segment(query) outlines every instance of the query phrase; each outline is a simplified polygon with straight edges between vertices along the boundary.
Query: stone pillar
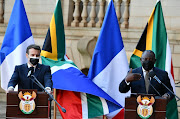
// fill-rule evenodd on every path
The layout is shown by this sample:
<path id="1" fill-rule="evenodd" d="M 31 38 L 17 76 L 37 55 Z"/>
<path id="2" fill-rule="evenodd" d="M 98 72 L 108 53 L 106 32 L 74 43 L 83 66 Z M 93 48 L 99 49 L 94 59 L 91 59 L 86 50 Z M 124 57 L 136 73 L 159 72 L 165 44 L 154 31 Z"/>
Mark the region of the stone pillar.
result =
<path id="1" fill-rule="evenodd" d="M 80 13 L 79 9 L 80 1 L 82 0 L 73 0 L 75 3 L 75 9 L 73 15 L 74 19 L 72 23 L 71 22 L 71 26 L 75 27 L 79 26 L 79 21 Z"/>
<path id="2" fill-rule="evenodd" d="M 64 0 L 64 4 L 61 5 L 65 7 L 63 7 L 63 12 L 64 26 L 71 26 L 71 22 L 73 21 L 73 10 L 75 10 L 71 8 L 74 8 L 74 4 L 72 0 Z"/>
<path id="3" fill-rule="evenodd" d="M 4 0 L 0 0 L 0 23 L 3 23 L 4 21 Z"/>
<path id="4" fill-rule="evenodd" d="M 129 26 L 129 8 L 130 0 L 126 0 L 124 1 L 125 3 L 125 7 L 124 14 L 123 18 L 124 18 L 123 26 L 124 28 L 128 28 Z"/>
<path id="5" fill-rule="evenodd" d="M 81 23 L 78 25 L 81 27 L 87 27 L 87 20 L 88 14 L 87 7 L 89 0 L 83 0 L 83 10 L 81 15 L 82 19 Z"/>
<path id="6" fill-rule="evenodd" d="M 95 24 L 96 12 L 96 10 L 95 9 L 97 0 L 90 0 L 91 2 L 91 7 L 90 18 L 90 22 L 88 23 L 88 27 L 95 27 L 96 22 Z"/>
<path id="7" fill-rule="evenodd" d="M 100 4 L 100 6 L 98 15 L 98 19 L 99 19 L 96 25 L 96 27 L 101 27 L 103 22 L 104 16 L 105 15 L 104 11 L 105 3 L 104 5 L 105 1 L 106 0 L 98 0 Z"/>
<path id="8" fill-rule="evenodd" d="M 121 6 L 122 0 L 115 0 L 116 4 L 116 12 L 119 25 L 120 27 L 121 25 L 120 21 L 121 17 Z"/>

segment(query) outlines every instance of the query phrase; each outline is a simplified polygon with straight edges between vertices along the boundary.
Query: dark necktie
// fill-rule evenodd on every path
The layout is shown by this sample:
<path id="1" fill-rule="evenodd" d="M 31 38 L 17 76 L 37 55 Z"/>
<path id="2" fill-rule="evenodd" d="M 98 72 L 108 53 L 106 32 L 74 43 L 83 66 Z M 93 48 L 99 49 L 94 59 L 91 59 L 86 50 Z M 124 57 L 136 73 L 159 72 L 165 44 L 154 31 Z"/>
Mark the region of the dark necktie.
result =
<path id="1" fill-rule="evenodd" d="M 33 75 L 34 73 L 34 67 L 30 67 L 29 70 L 30 72 L 31 70 L 31 74 L 29 75 Z M 33 89 L 33 81 L 30 81 L 32 82 L 28 85 L 30 85 L 30 89 Z M 32 76 L 31 78 L 30 76 L 31 80 L 33 80 Z"/>
<path id="2" fill-rule="evenodd" d="M 34 67 L 30 67 L 29 70 L 30 71 L 31 69 L 31 75 L 34 74 Z"/>
<path id="3" fill-rule="evenodd" d="M 150 81 L 149 80 L 149 73 L 150 72 L 146 71 L 145 80 L 146 92 L 148 93 Z"/>

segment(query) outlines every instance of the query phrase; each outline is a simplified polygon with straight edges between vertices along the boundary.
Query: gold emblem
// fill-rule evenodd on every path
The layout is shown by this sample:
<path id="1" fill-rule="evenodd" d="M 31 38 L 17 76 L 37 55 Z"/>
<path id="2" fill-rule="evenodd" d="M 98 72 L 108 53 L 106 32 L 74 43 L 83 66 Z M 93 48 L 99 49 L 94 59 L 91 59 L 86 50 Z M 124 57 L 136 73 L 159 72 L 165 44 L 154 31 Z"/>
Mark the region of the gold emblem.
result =
<path id="1" fill-rule="evenodd" d="M 36 93 L 33 91 L 31 96 L 31 93 L 27 92 L 26 91 L 23 95 L 21 90 L 18 95 L 19 99 L 21 100 L 19 106 L 21 111 L 25 114 L 30 114 L 34 111 L 35 107 L 35 103 L 34 100 L 36 97 Z"/>
<path id="2" fill-rule="evenodd" d="M 146 96 L 142 98 L 141 98 L 140 94 L 137 98 L 137 101 L 139 105 L 138 104 L 137 111 L 138 115 L 143 119 L 147 119 L 148 118 L 152 115 L 153 111 L 152 105 L 154 104 L 155 100 L 153 96 L 152 95 L 150 100 L 147 96 Z"/>

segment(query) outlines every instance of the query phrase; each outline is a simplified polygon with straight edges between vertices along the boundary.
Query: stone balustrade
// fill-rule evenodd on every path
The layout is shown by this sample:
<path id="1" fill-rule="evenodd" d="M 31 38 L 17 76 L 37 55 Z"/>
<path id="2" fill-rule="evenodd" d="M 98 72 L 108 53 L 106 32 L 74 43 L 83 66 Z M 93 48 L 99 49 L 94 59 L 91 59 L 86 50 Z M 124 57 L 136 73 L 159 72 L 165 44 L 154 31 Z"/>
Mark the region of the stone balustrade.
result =
<path id="1" fill-rule="evenodd" d="M 72 27 L 96 27 L 100 28 L 102 25 L 105 14 L 105 9 L 106 11 L 109 1 L 110 0 L 72 0 L 74 4 L 74 8 L 72 16 L 73 16 L 73 19 L 70 25 Z M 129 12 L 130 0 L 114 0 L 114 3 L 118 20 L 120 26 L 124 28 L 128 28 L 129 26 Z"/>

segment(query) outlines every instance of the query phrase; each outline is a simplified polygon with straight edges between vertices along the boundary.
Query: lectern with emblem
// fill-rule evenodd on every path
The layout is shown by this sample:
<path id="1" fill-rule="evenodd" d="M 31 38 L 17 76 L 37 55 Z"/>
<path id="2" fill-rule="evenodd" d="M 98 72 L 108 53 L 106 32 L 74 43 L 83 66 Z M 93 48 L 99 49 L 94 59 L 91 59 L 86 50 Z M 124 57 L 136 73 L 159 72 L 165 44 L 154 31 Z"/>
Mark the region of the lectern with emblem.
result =
<path id="1" fill-rule="evenodd" d="M 165 119 L 166 115 L 166 110 L 167 100 L 161 97 L 154 97 L 154 95 L 135 94 L 131 94 L 131 96 L 126 98 L 125 101 L 125 119 Z"/>
<path id="2" fill-rule="evenodd" d="M 33 89 L 31 90 L 24 90 L 22 89 L 17 92 L 13 92 L 7 93 L 7 99 L 6 114 L 6 118 L 19 118 L 49 118 L 49 110 L 48 101 L 49 95 L 48 95 L 44 92 L 36 92 L 38 91 Z"/>

